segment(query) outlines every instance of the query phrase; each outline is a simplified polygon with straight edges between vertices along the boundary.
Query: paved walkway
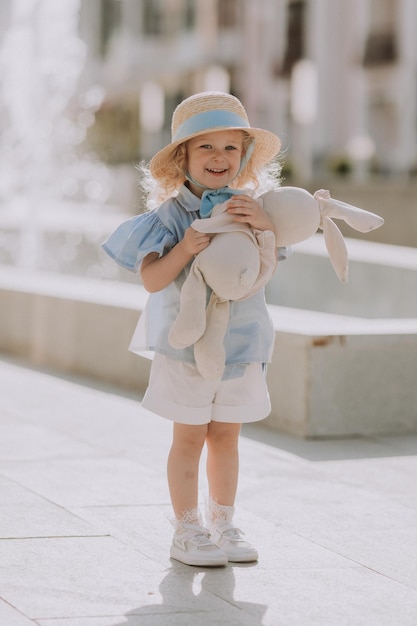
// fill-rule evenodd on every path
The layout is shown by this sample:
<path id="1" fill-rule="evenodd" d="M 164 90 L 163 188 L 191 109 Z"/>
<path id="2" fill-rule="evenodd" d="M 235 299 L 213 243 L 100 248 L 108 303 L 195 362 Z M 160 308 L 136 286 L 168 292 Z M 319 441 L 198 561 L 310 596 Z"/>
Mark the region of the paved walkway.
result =
<path id="1" fill-rule="evenodd" d="M 306 442 L 283 437 L 258 427 L 247 427 L 241 440 L 241 477 L 238 504 L 238 521 L 261 552 L 258 565 L 232 565 L 214 570 L 187 567 L 168 559 L 171 530 L 168 520 L 170 510 L 165 475 L 165 460 L 170 442 L 170 423 L 141 409 L 138 400 L 34 371 L 5 360 L 0 361 L 0 626 L 172 626 L 243 626 L 417 626 L 417 436 L 328 442 Z M 202 479 L 201 500 L 207 487 Z"/>

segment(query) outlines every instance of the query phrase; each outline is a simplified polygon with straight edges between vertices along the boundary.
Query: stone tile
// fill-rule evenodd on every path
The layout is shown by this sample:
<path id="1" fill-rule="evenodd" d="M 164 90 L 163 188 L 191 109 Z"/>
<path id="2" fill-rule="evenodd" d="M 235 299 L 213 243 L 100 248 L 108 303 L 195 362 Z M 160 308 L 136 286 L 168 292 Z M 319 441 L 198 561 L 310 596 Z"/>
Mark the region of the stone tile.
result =
<path id="1" fill-rule="evenodd" d="M 304 468 L 309 465 L 304 459 L 296 455 L 290 451 L 263 442 L 263 443 L 241 436 L 239 444 L 241 461 L 244 465 L 244 472 L 247 477 L 253 474 L 256 476 L 261 476 L 272 472 L 279 474 L 283 472 L 292 471 L 294 467 Z"/>
<path id="2" fill-rule="evenodd" d="M 92 507 L 73 508 L 72 510 L 76 515 L 90 523 L 100 534 L 109 534 L 134 547 L 149 558 L 161 564 L 166 564 L 169 557 L 169 552 L 173 531 L 170 521 L 173 516 L 171 505 L 164 505 Z"/>
<path id="3" fill-rule="evenodd" d="M 4 476 L 0 476 L 0 538 L 37 537 L 77 535 L 81 536 L 98 534 L 86 521 L 72 513 L 27 489 Z"/>
<path id="4" fill-rule="evenodd" d="M 165 461 L 171 441 L 172 425 L 169 421 L 141 409 L 139 401 L 90 388 L 28 369 L 18 368 L 0 362 L 0 389 L 4 387 L 7 391 L 2 398 L 2 408 L 12 414 L 33 424 L 38 428 L 42 427 L 91 445 L 92 449 L 115 455 L 128 455 L 135 460 L 140 455 L 146 455 L 148 467 L 160 467 Z M 22 384 L 26 390 L 25 394 L 21 393 Z"/>
<path id="5" fill-rule="evenodd" d="M 168 558 L 164 567 L 147 558 L 141 553 L 110 537 L 91 538 L 61 538 L 0 541 L 0 596 L 32 619 L 72 618 L 123 615 L 131 611 L 146 614 L 157 613 L 161 614 L 203 612 L 215 611 L 220 612 L 229 610 L 228 603 L 210 592 L 200 594 L 199 586 L 191 582 L 184 584 L 184 576 L 168 576 L 171 570 Z"/>
<path id="6" fill-rule="evenodd" d="M 262 618 L 268 606 L 257 601 L 256 594 L 250 594 L 245 600 L 239 600 L 234 597 L 234 588 L 236 583 L 234 568 L 229 566 L 222 568 L 192 568 L 173 562 L 173 566 L 166 572 L 160 584 L 161 600 L 159 605 L 153 606 L 151 611 L 146 607 L 137 607 L 128 613 L 129 623 L 153 625 L 162 623 L 182 625 L 215 625 L 226 626 L 230 624 L 234 626 L 259 626 L 263 623 Z M 216 598 L 221 600 L 223 604 L 223 610 L 219 611 L 219 604 L 213 602 L 210 606 L 210 598 Z M 182 600 L 178 601 L 176 590 L 179 586 L 183 594 Z"/>
<path id="7" fill-rule="evenodd" d="M 412 454 L 417 454 L 417 436 L 412 435 L 393 437 L 361 437 L 334 439 L 305 439 L 281 433 L 271 428 L 266 428 L 262 423 L 244 424 L 242 432 L 249 440 L 264 444 L 268 447 L 273 447 L 281 453 L 285 451 L 296 457 L 310 461 L 322 461 L 356 459 L 363 459 Z"/>
<path id="8" fill-rule="evenodd" d="M 408 455 L 412 455 L 417 456 L 417 434 L 412 433 L 402 436 L 394 436 L 375 438 L 376 441 L 384 446 L 390 450 L 392 456 Z"/>
<path id="9" fill-rule="evenodd" d="M 7 603 L 0 599 L 0 624 L 3 626 L 32 626 L 33 622 Z"/>
<path id="10" fill-rule="evenodd" d="M 297 501 L 296 493 L 299 488 L 308 493 L 317 485 L 332 486 L 335 482 L 334 478 L 314 465 L 303 460 L 298 460 L 294 462 L 282 460 L 279 456 L 275 457 L 264 454 L 262 447 L 257 456 L 249 457 L 245 451 L 241 450 L 240 459 L 240 469 L 238 498 L 244 503 L 249 495 L 253 493 L 259 498 L 263 495 L 268 504 L 272 507 L 281 503 L 280 493 L 293 492 Z M 254 510 L 262 511 L 262 507 Z"/>
<path id="11" fill-rule="evenodd" d="M 1 412 L 0 417 L 0 427 L 2 434 L 0 441 L 0 459 L 4 461 L 11 460 L 28 460 L 50 458 L 60 458 L 74 456 L 94 456 L 100 454 L 93 446 L 57 432 L 52 429 L 25 422 L 13 415 Z"/>
<path id="12" fill-rule="evenodd" d="M 40 619 L 36 621 L 39 626 L 130 626 L 134 623 L 128 620 L 128 616 L 121 615 L 119 616 L 114 615 L 113 617 L 80 617 L 57 619 L 45 619 L 47 620 Z"/>
<path id="13" fill-rule="evenodd" d="M 362 521 L 372 519 L 377 523 L 385 523 L 377 515 L 377 511 L 382 511 L 386 515 L 391 505 L 378 495 L 354 485 L 348 485 L 339 480 L 337 474 L 331 475 L 311 467 L 294 469 L 293 473 L 264 476 L 261 491 L 251 482 L 243 480 L 239 498 L 249 510 L 262 512 L 263 517 L 290 531 L 306 534 L 312 534 L 328 527 L 344 528 L 349 527 L 353 520 L 358 518 Z"/>
<path id="14" fill-rule="evenodd" d="M 230 607 L 221 611 L 195 611 L 188 613 L 181 610 L 178 611 L 172 610 L 168 613 L 163 610 L 159 611 L 156 609 L 153 613 L 141 611 L 141 607 L 139 607 L 136 612 L 130 612 L 123 616 L 110 618 L 106 617 L 86 618 L 80 618 L 65 620 L 39 620 L 39 626 L 262 626 L 264 622 L 259 621 L 254 617 L 253 613 L 244 613 L 241 608 L 232 610 Z"/>
<path id="15" fill-rule="evenodd" d="M 264 572 L 258 567 L 234 566 L 213 570 L 186 567 L 179 564 L 169 569 L 160 583 L 161 595 L 157 604 L 151 606 L 138 606 L 110 624 L 100 621 L 72 620 L 64 624 L 59 620 L 40 622 L 44 626 L 158 626 L 213 626 L 276 626 L 281 623 L 287 626 L 298 626 L 306 624 L 313 626 L 391 626 L 396 623 L 405 626 L 415 626 L 416 596 L 403 587 L 364 568 L 326 569 L 309 568 L 289 571 L 280 569 L 279 565 L 272 571 Z M 203 608 L 206 598 L 221 596 L 229 608 L 220 613 L 213 605 L 211 611 Z M 178 584 L 182 592 L 182 609 L 178 610 Z"/>
<path id="16" fill-rule="evenodd" d="M 323 543 L 330 550 L 342 551 L 344 556 L 373 570 L 384 576 L 399 582 L 408 587 L 417 591 L 417 571 L 416 567 L 417 557 L 417 526 L 411 527 L 407 524 L 403 525 L 401 517 L 393 522 L 391 530 L 377 530 L 373 532 L 367 531 L 362 533 L 356 528 L 336 535 L 329 531 Z"/>
<path id="17" fill-rule="evenodd" d="M 36 502 L 25 502 L 3 505 L 0 509 L 0 538 L 12 538 L 45 537 L 62 536 L 83 536 L 100 534 L 90 524 L 68 511 L 39 497 Z"/>
<path id="18" fill-rule="evenodd" d="M 8 388 L 2 403 L 3 409 L 17 416 L 52 430 L 74 436 L 79 440 L 89 442 L 96 446 L 105 446 L 109 450 L 124 450 L 123 443 L 127 437 L 126 427 L 133 418 L 133 409 L 136 408 L 135 417 L 138 418 L 138 404 L 121 398 L 36 372 L 22 369 L 16 386 L 16 375 L 10 376 L 10 380 L 3 380 L 1 387 Z M 21 386 L 25 386 L 26 394 L 21 393 Z M 0 372 L 3 373 L 0 362 Z"/>
<path id="19" fill-rule="evenodd" d="M 38 496 L 29 490 L 0 474 L 0 502 L 1 506 L 22 503 L 36 503 L 40 500 Z"/>
<path id="20" fill-rule="evenodd" d="M 337 568 L 353 567 L 352 562 L 336 551 L 309 539 L 301 536 L 294 530 L 290 528 L 283 528 L 279 525 L 265 519 L 261 516 L 256 515 L 244 510 L 237 509 L 236 516 L 236 524 L 244 530 L 246 539 L 255 545 L 259 553 L 259 562 L 260 570 L 267 571 L 273 571 L 277 568 L 281 570 L 287 569 L 310 568 Z"/>
<path id="21" fill-rule="evenodd" d="M 129 460 L 121 458 L 87 459 L 80 458 L 57 461 L 36 461 L 24 463 L 0 462 L 0 473 L 42 496 L 62 506 L 91 506 L 152 503 L 167 502 L 168 494 L 165 476 Z"/>
<path id="22" fill-rule="evenodd" d="M 151 606 L 138 606 L 110 624 L 95 619 L 91 622 L 81 619 L 69 622 L 70 626 L 159 626 L 163 624 L 178 626 L 241 626 L 275 626 L 280 623 L 289 626 L 299 626 L 303 624 L 322 626 L 391 626 L 395 624 L 415 626 L 415 597 L 402 587 L 387 579 L 380 581 L 376 574 L 360 567 L 341 570 L 306 569 L 284 573 L 278 567 L 267 575 L 257 576 L 258 567 L 232 566 L 212 571 L 195 568 L 184 568 L 180 565 L 170 569 L 160 584 L 161 596 L 159 604 Z M 208 595 L 222 597 L 228 604 L 228 609 L 221 612 L 214 610 L 203 610 L 200 601 L 204 602 Z M 176 593 L 178 582 L 184 595 L 191 594 L 179 611 Z M 48 621 L 43 626 L 66 626 L 60 620 Z M 188 584 L 183 579 L 184 574 L 188 580 Z"/>
<path id="23" fill-rule="evenodd" d="M 417 502 L 415 497 L 417 480 L 417 454 L 413 456 L 402 456 L 379 459 L 364 459 L 353 462 L 349 461 L 335 461 L 327 463 L 323 468 L 328 472 L 338 476 L 341 481 L 351 485 L 356 485 L 375 493 L 380 493 L 389 498 L 417 508 Z"/>
<path id="24" fill-rule="evenodd" d="M 310 481 L 295 474 L 292 482 L 283 479 L 270 480 L 263 485 L 264 491 L 258 494 L 252 489 L 245 494 L 245 506 L 249 506 L 252 511 L 256 507 L 263 512 L 265 518 L 278 524 L 290 533 L 295 533 L 354 562 L 371 568 L 412 588 L 417 589 L 417 574 L 415 566 L 417 559 L 417 517 L 415 509 L 405 506 L 382 495 L 360 487 L 336 482 L 314 480 L 314 471 Z"/>
<path id="25" fill-rule="evenodd" d="M 186 613 L 180 610 L 177 612 L 172 611 L 168 613 L 155 611 L 154 613 L 141 613 L 139 607 L 138 614 L 129 612 L 127 615 L 116 618 L 84 618 L 64 620 L 39 620 L 39 626 L 262 626 L 265 622 L 257 621 L 252 614 L 246 614 L 240 609 L 236 609 L 232 612 L 230 608 L 219 611 L 194 611 L 191 613 Z"/>
<path id="26" fill-rule="evenodd" d="M 210 592 L 216 587 L 224 588 L 223 597 L 228 593 L 238 606 L 242 603 L 254 603 L 267 608 L 262 620 L 252 622 L 266 626 L 275 626 L 281 623 L 287 626 L 314 625 L 323 626 L 388 626 L 399 624 L 403 626 L 414 626 L 417 595 L 401 585 L 365 568 L 313 568 L 281 569 L 277 559 L 275 568 L 265 571 L 256 567 L 251 568 L 235 566 L 231 568 L 233 575 L 228 582 L 214 578 L 214 572 L 207 572 L 203 585 Z"/>
<path id="27" fill-rule="evenodd" d="M 115 615 L 111 617 L 74 617 L 59 619 L 45 619 L 47 620 L 40 619 L 35 622 L 41 626 L 132 626 L 134 623 L 128 615 Z"/>

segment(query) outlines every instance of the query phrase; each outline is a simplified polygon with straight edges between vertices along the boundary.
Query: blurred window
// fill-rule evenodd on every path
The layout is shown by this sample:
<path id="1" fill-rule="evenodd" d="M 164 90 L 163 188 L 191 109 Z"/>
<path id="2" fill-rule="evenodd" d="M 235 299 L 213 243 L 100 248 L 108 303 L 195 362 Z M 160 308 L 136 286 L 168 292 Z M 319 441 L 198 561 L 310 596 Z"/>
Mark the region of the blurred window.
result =
<path id="1" fill-rule="evenodd" d="M 289 76 L 295 64 L 303 58 L 304 52 L 304 33 L 305 29 L 304 25 L 305 17 L 305 0 L 290 0 L 287 5 L 287 20 L 286 47 L 283 64 L 280 73 L 285 76 Z"/>
<path id="2" fill-rule="evenodd" d="M 145 35 L 157 36 L 160 35 L 172 35 L 185 30 L 190 30 L 194 27 L 195 23 L 196 4 L 195 0 L 142 0 L 143 14 L 143 31 Z"/>
<path id="3" fill-rule="evenodd" d="M 178 92 L 174 94 L 167 94 L 165 98 L 165 123 L 168 129 L 171 130 L 171 121 L 172 115 L 177 106 L 178 106 L 187 95 L 182 92 Z"/>
<path id="4" fill-rule="evenodd" d="M 239 23 L 238 9 L 239 7 L 239 0 L 218 0 L 218 18 L 219 28 L 232 28 L 236 27 Z"/>
<path id="5" fill-rule="evenodd" d="M 162 3 L 158 0 L 143 0 L 143 30 L 146 35 L 156 35 L 163 34 L 164 30 L 164 13 Z"/>
<path id="6" fill-rule="evenodd" d="M 397 60 L 396 38 L 395 34 L 396 26 L 397 4 L 397 0 L 372 0 L 371 4 L 370 21 L 370 30 L 367 38 L 363 62 L 365 67 L 372 67 L 386 64 L 393 63 Z"/>
<path id="7" fill-rule="evenodd" d="M 195 0 L 185 0 L 184 15 L 184 22 L 186 30 L 191 30 L 195 27 L 196 17 L 196 4 Z"/>
<path id="8" fill-rule="evenodd" d="M 120 0 L 101 0 L 101 18 L 100 41 L 100 50 L 102 55 L 105 56 L 107 52 L 110 42 L 115 32 L 120 29 L 121 23 L 121 4 Z"/>

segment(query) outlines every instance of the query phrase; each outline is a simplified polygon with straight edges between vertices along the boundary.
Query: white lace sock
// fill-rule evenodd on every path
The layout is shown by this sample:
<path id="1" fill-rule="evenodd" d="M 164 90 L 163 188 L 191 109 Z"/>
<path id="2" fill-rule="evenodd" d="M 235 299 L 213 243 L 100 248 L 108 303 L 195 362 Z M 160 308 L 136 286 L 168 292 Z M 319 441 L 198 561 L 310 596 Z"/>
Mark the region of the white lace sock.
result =
<path id="1" fill-rule="evenodd" d="M 221 525 L 227 524 L 231 524 L 233 520 L 235 510 L 235 506 L 226 505 L 222 505 L 217 502 L 213 498 L 209 497 L 208 501 L 206 501 L 206 515 L 207 525 L 211 528 Z"/>
<path id="2" fill-rule="evenodd" d="M 200 512 L 198 508 L 194 509 L 189 509 L 183 512 L 180 518 L 174 518 L 170 520 L 173 527 L 176 533 L 180 533 L 185 530 L 185 525 L 203 526 L 202 518 Z"/>

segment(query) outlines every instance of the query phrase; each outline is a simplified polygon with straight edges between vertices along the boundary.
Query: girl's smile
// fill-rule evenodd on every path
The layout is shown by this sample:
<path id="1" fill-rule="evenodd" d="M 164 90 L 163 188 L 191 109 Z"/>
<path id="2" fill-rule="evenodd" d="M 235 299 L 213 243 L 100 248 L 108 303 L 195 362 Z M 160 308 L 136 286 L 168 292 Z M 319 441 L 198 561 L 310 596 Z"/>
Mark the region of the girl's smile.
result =
<path id="1" fill-rule="evenodd" d="M 189 181 L 189 186 L 192 192 L 200 198 L 205 188 L 216 189 L 228 185 L 236 176 L 239 172 L 243 150 L 242 143 L 243 139 L 241 130 L 230 130 L 206 133 L 188 141 L 186 146 L 188 171 L 190 178 L 200 183 L 201 187 Z"/>

